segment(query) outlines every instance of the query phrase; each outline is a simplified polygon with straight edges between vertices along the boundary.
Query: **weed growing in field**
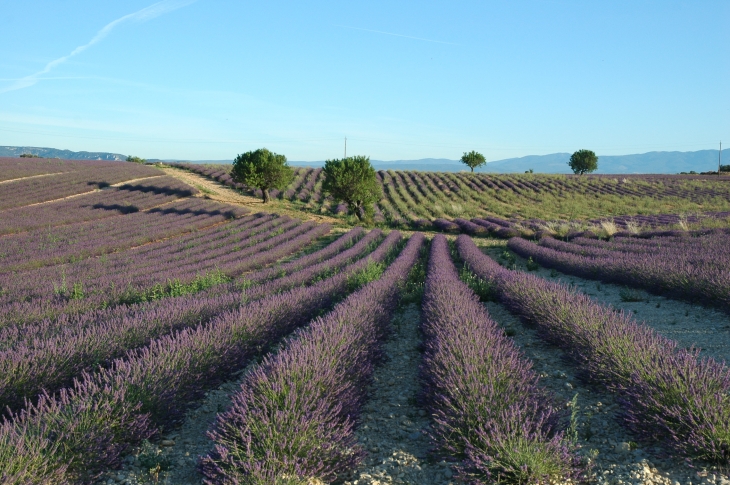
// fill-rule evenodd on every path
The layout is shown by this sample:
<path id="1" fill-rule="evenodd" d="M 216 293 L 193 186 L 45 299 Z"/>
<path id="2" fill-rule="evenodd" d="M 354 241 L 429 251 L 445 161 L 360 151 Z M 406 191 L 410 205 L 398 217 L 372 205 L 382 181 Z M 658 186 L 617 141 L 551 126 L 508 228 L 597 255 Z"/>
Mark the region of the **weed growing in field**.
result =
<path id="1" fill-rule="evenodd" d="M 75 300 L 79 300 L 84 298 L 83 284 L 81 283 L 74 283 L 73 287 L 71 291 L 68 295 L 69 299 Z"/>
<path id="2" fill-rule="evenodd" d="M 574 444 L 576 444 L 578 440 L 578 417 L 579 407 L 577 403 L 578 401 L 578 394 L 577 392 L 568 404 L 571 409 L 571 413 L 570 418 L 568 429 L 566 431 L 566 437 Z"/>
<path id="3" fill-rule="evenodd" d="M 172 464 L 169 459 L 161 454 L 161 451 L 146 440 L 143 443 L 138 457 L 141 467 L 150 477 L 156 483 L 165 476 L 167 471 L 171 469 Z"/>
<path id="4" fill-rule="evenodd" d="M 628 288 L 622 288 L 619 293 L 621 301 L 626 302 L 637 302 L 644 301 L 645 297 L 639 292 L 635 290 Z"/>
<path id="5" fill-rule="evenodd" d="M 348 276 L 347 285 L 348 293 L 354 292 L 354 291 L 370 282 L 374 281 L 380 278 L 386 267 L 383 263 L 373 261 L 369 261 L 366 267 L 359 271 L 353 273 Z"/>
<path id="6" fill-rule="evenodd" d="M 532 257 L 529 257 L 527 262 L 526 263 L 526 267 L 528 271 L 535 271 L 539 269 L 540 267 L 538 263 L 534 261 Z"/>
<path id="7" fill-rule="evenodd" d="M 508 267 L 510 269 L 514 269 L 516 262 L 516 258 L 513 253 L 505 249 L 500 255 L 500 259 L 504 266 Z"/>
<path id="8" fill-rule="evenodd" d="M 496 295 L 494 286 L 490 282 L 478 277 L 477 275 L 470 271 L 468 267 L 465 265 L 461 268 L 459 276 L 461 280 L 468 285 L 470 289 L 478 295 L 481 301 L 496 301 Z"/>
<path id="9" fill-rule="evenodd" d="M 426 264 L 428 252 L 428 247 L 424 246 L 417 262 L 412 269 L 405 283 L 401 293 L 401 305 L 405 305 L 411 303 L 420 303 L 422 299 L 424 290 L 424 284 L 426 276 Z"/>
<path id="10" fill-rule="evenodd" d="M 129 286 L 120 299 L 120 303 L 125 304 L 131 304 L 157 300 L 164 298 L 181 296 L 196 293 L 217 285 L 230 282 L 231 278 L 219 269 L 197 275 L 193 280 L 187 283 L 183 283 L 179 279 L 169 280 L 164 284 L 157 284 L 150 288 L 138 290 Z"/>

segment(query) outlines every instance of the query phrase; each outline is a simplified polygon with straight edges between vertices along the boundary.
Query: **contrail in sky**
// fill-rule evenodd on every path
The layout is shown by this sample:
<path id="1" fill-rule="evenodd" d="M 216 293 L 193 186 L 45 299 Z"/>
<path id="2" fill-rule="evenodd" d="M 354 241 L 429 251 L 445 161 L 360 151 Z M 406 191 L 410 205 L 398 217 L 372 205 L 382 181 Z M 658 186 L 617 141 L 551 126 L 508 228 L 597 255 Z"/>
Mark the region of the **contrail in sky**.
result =
<path id="1" fill-rule="evenodd" d="M 354 27 L 343 25 L 337 25 L 337 26 L 345 28 L 370 32 L 400 37 L 429 42 L 436 43 L 452 45 L 459 45 L 459 44 L 448 42 L 429 39 L 411 36 L 394 33 L 376 30 Z"/>
<path id="2" fill-rule="evenodd" d="M 48 73 L 53 69 L 66 61 L 72 57 L 77 55 L 102 40 L 116 27 L 125 22 L 132 21 L 143 22 L 188 5 L 195 2 L 197 0 L 163 0 L 137 11 L 119 18 L 109 23 L 100 30 L 97 33 L 88 43 L 77 47 L 68 55 L 58 58 L 48 63 L 43 70 L 20 79 L 8 87 L 0 89 L 0 93 L 3 93 L 29 87 L 35 84 L 41 76 Z"/>

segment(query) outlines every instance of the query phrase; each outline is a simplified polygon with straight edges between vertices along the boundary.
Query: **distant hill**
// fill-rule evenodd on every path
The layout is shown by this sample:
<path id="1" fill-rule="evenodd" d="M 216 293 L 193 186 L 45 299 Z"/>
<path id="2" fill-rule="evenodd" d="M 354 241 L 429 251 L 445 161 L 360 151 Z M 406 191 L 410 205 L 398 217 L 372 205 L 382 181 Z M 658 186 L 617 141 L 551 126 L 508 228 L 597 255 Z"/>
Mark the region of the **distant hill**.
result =
<path id="1" fill-rule="evenodd" d="M 104 152 L 94 152 L 62 150 L 53 148 L 35 147 L 0 146 L 0 156 L 7 157 L 18 157 L 23 154 L 31 154 L 40 156 L 46 158 L 56 158 L 72 160 L 98 160 L 121 161 L 126 160 L 127 156 L 119 154 Z"/>
<path id="2" fill-rule="evenodd" d="M 602 174 L 631 174 L 640 173 L 673 174 L 692 171 L 700 172 L 717 170 L 718 150 L 703 150 L 691 152 L 651 152 L 640 154 L 613 156 L 603 156 L 599 154 L 598 169 L 595 173 Z M 557 153 L 545 155 L 533 155 L 490 162 L 484 167 L 477 169 L 476 172 L 521 173 L 533 169 L 535 173 L 572 173 L 568 165 L 570 153 Z M 419 160 L 398 160 L 388 161 L 372 160 L 373 165 L 377 170 L 384 169 L 457 172 L 469 169 L 458 160 L 440 159 L 421 159 Z M 322 166 L 324 162 L 301 162 L 291 161 L 292 166 Z M 722 155 L 723 164 L 730 164 L 730 149 L 724 149 Z"/>
<path id="3" fill-rule="evenodd" d="M 718 162 L 718 150 L 702 150 L 691 152 L 651 152 L 640 154 L 613 156 L 603 156 L 599 154 L 598 169 L 595 173 L 614 174 L 649 173 L 664 174 L 673 174 L 692 171 L 699 172 L 717 170 Z M 570 158 L 570 153 L 557 153 L 540 156 L 528 156 L 497 161 L 489 163 L 485 171 L 491 171 L 503 173 L 521 173 L 532 168 L 536 173 L 572 173 L 567 165 Z M 723 164 L 730 164 L 730 149 L 725 149 L 722 154 Z"/>
<path id="4" fill-rule="evenodd" d="M 702 150 L 691 152 L 650 152 L 642 154 L 611 156 L 599 155 L 599 169 L 594 173 L 605 174 L 625 174 L 642 173 L 673 174 L 692 171 L 699 172 L 717 170 L 718 150 Z M 523 173 L 531 168 L 536 173 L 571 173 L 567 164 L 570 157 L 570 153 L 557 153 L 545 155 L 533 155 L 490 162 L 476 172 L 513 173 Z M 52 158 L 87 160 L 126 160 L 126 155 L 103 152 L 77 152 L 49 148 L 0 146 L 0 156 L 17 156 L 26 153 Z M 370 161 L 377 170 L 399 170 L 440 171 L 457 172 L 469 169 L 458 160 L 428 158 L 415 160 Z M 319 167 L 324 166 L 324 161 L 289 161 L 292 166 Z M 204 164 L 232 164 L 231 160 L 173 160 Z M 723 164 L 730 164 L 730 149 L 725 149 L 722 154 Z M 164 160 L 150 159 L 150 161 L 174 161 Z"/>

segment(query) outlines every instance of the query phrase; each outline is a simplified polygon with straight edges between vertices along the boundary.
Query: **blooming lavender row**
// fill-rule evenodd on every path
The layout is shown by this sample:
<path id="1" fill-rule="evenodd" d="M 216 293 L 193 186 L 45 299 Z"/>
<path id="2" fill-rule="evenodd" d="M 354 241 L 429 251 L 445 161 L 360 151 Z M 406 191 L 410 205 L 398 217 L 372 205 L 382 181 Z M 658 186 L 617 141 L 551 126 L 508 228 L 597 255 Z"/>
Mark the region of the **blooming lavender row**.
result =
<path id="1" fill-rule="evenodd" d="M 6 325 L 0 329 L 0 350 L 13 349 L 20 345 L 36 345 L 33 343 L 56 338 L 69 338 L 100 322 L 117 321 L 134 318 L 147 312 L 158 312 L 167 305 L 177 305 L 181 302 L 197 299 L 206 302 L 205 313 L 212 315 L 229 308 L 227 298 L 230 297 L 236 306 L 242 302 L 238 283 L 228 283 L 200 292 L 193 296 L 186 295 L 128 305 L 123 305 L 77 314 L 62 314 L 53 319 L 48 318 L 38 322 Z M 270 268 L 252 273 L 252 277 L 258 275 L 263 276 L 254 280 L 263 282 L 276 278 L 285 280 L 290 277 L 299 279 L 299 274 L 310 266 L 337 255 L 351 240 L 353 235 L 361 234 L 362 228 L 355 228 L 320 250 L 287 263 L 287 275 L 280 272 L 269 274 Z M 222 306 L 215 302 L 214 297 L 222 296 Z M 252 300 L 249 294 L 247 300 Z M 199 317 L 203 322 L 205 317 Z M 67 337 L 58 337 L 63 334 Z"/>
<path id="2" fill-rule="evenodd" d="M 347 250 L 328 260 L 307 267 L 306 271 L 299 271 L 285 278 L 281 278 L 271 281 L 265 282 L 254 287 L 245 289 L 243 293 L 243 298 L 256 298 L 262 295 L 275 293 L 300 285 L 309 284 L 319 278 L 332 275 L 339 271 L 346 264 L 352 260 L 358 258 L 371 251 L 381 237 L 383 232 L 378 229 L 374 229 L 352 247 Z M 391 238 L 393 245 L 399 238 L 399 236 Z M 389 241 L 385 244 L 392 244 Z"/>
<path id="3" fill-rule="evenodd" d="M 277 218 L 270 215 L 256 214 L 207 230 L 109 255 L 104 258 L 87 259 L 68 265 L 44 268 L 0 276 L 0 284 L 5 290 L 0 300 L 4 304 L 21 299 L 48 298 L 57 293 L 56 288 L 66 282 L 67 286 L 82 282 L 87 293 L 125 290 L 126 281 L 130 281 L 141 271 L 143 275 L 151 273 L 156 274 L 173 265 L 178 268 L 182 261 L 189 263 L 207 259 L 217 254 L 210 254 L 215 247 L 221 252 L 227 249 L 230 253 L 235 245 L 240 245 L 239 249 L 246 246 L 247 242 L 257 242 L 281 225 L 291 229 L 297 223 L 287 218 Z M 258 234 L 259 238 L 251 237 Z"/>
<path id="4" fill-rule="evenodd" d="M 669 340 L 643 324 L 639 324 L 629 315 L 598 304 L 585 295 L 573 293 L 565 286 L 528 274 L 504 269 L 480 251 L 468 237 L 460 236 L 457 241 L 458 252 L 473 272 L 493 285 L 500 301 L 512 311 L 537 325 L 543 336 L 563 349 L 581 370 L 584 378 L 592 383 L 602 385 L 619 395 L 625 426 L 641 439 L 657 442 L 687 458 L 707 460 L 726 466 L 730 464 L 730 403 L 727 398 L 730 391 L 730 369 L 710 358 L 699 359 L 699 350 L 679 348 L 676 341 Z"/>
<path id="5" fill-rule="evenodd" d="M 531 369 L 531 363 L 524 358 L 512 342 L 489 316 L 476 295 L 461 281 L 450 256 L 445 236 L 437 235 L 432 241 L 422 309 L 425 350 L 421 373 L 427 405 L 435 422 L 432 436 L 441 452 L 462 461 L 458 466 L 461 478 L 473 484 L 499 483 L 545 483 L 579 478 L 584 471 L 579 457 L 572 451 L 561 425 L 561 415 L 552 396 L 538 385 L 538 377 Z"/>
<path id="6" fill-rule="evenodd" d="M 158 278 L 154 286 L 142 286 L 131 290 L 127 287 L 123 286 L 117 290 L 111 284 L 108 291 L 77 299 L 73 298 L 58 298 L 51 300 L 42 298 L 29 302 L 21 301 L 3 305 L 0 309 L 4 324 L 30 322 L 44 318 L 53 318 L 65 313 L 73 314 L 108 305 L 115 302 L 126 303 L 158 299 L 170 295 L 196 292 L 216 284 L 225 282 L 230 277 L 252 269 L 257 269 L 299 250 L 330 230 L 330 226 L 326 224 L 305 223 L 295 226 L 288 231 L 259 241 L 235 252 L 231 257 L 218 259 L 212 263 L 204 260 L 201 264 L 218 264 L 214 272 L 200 276 L 200 266 L 195 266 L 191 269 L 184 265 L 162 274 L 154 273 L 154 266 L 147 279 Z M 167 283 L 169 288 L 158 283 L 171 275 L 190 277 L 196 275 L 194 279 L 186 285 L 178 280 Z M 145 280 L 136 280 L 138 285 Z M 274 234 L 268 231 L 269 237 Z"/>
<path id="7" fill-rule="evenodd" d="M 485 235 L 489 233 L 489 229 L 488 228 L 465 219 L 457 218 L 453 222 L 458 225 L 459 229 L 465 233 L 472 235 Z"/>
<path id="8" fill-rule="evenodd" d="M 87 258 L 128 248 L 202 229 L 249 213 L 248 209 L 219 203 L 203 199 L 188 199 L 146 211 L 112 217 L 98 221 L 82 222 L 56 228 L 44 228 L 0 239 L 0 272 L 15 271 L 68 262 L 72 262 Z"/>
<path id="9" fill-rule="evenodd" d="M 50 159 L 7 157 L 0 157 L 0 182 L 14 180 L 22 178 L 48 175 L 52 174 L 85 170 L 94 167 L 108 165 L 109 161 L 91 161 Z"/>
<path id="10" fill-rule="evenodd" d="M 697 251 L 700 246 L 695 240 L 688 240 L 686 246 L 662 247 L 658 243 L 653 253 L 642 252 L 636 253 L 610 251 L 596 248 L 585 256 L 564 250 L 564 243 L 542 239 L 541 245 L 517 238 L 508 241 L 508 247 L 523 257 L 530 257 L 539 264 L 578 276 L 642 288 L 659 294 L 696 301 L 730 310 L 730 250 L 727 244 L 727 236 L 723 233 L 705 237 L 711 245 L 703 251 Z"/>
<path id="11" fill-rule="evenodd" d="M 156 177 L 68 199 L 33 206 L 13 208 L 2 212 L 0 220 L 0 235 L 22 232 L 43 227 L 56 226 L 78 222 L 94 220 L 153 208 L 180 198 L 188 197 L 197 193 L 197 190 L 172 177 Z"/>
<path id="12" fill-rule="evenodd" d="M 168 426 L 178 421 L 191 403 L 242 367 L 263 348 L 305 323 L 334 302 L 347 288 L 348 274 L 342 273 L 306 288 L 298 288 L 251 303 L 238 309 L 222 313 L 208 323 L 164 336 L 112 363 L 111 367 L 92 374 L 84 374 L 56 396 L 42 395 L 37 405 L 30 406 L 0 425 L 0 468 L 4 485 L 89 482 L 105 469 L 119 465 L 121 454 L 131 446 L 154 434 L 160 426 Z"/>
<path id="13" fill-rule="evenodd" d="M 180 329 L 206 322 L 218 313 L 238 307 L 244 300 L 238 292 L 232 291 L 215 297 L 175 298 L 150 307 L 138 307 L 130 311 L 108 310 L 102 314 L 94 314 L 66 320 L 63 327 L 45 338 L 39 335 L 29 341 L 26 331 L 22 336 L 24 340 L 15 343 L 3 342 L 5 350 L 0 351 L 0 408 L 19 409 L 27 399 L 32 402 L 44 389 L 50 393 L 72 384 L 72 379 L 98 365 L 107 366 L 116 358 L 122 357 L 126 351 L 148 344 L 150 340 Z M 310 281 L 323 270 L 316 265 L 272 281 L 260 288 L 271 292 L 259 291 L 246 295 L 245 301 L 252 301 L 300 285 L 304 281 Z M 400 238 L 400 234 L 392 233 L 366 261 L 381 261 L 393 248 Z M 350 274 L 363 268 L 363 261 L 344 268 L 342 273 Z M 321 264 L 331 263 L 334 269 L 343 266 L 342 258 L 337 257 Z M 358 250 L 369 250 L 368 245 L 362 244 Z M 40 327 L 39 331 L 48 331 L 48 327 Z"/>
<path id="14" fill-rule="evenodd" d="M 159 176 L 164 174 L 160 170 L 137 164 L 111 162 L 106 165 L 100 166 L 90 166 L 87 170 L 52 175 L 44 177 L 36 177 L 13 181 L 0 184 L 0 211 L 12 208 L 49 201 L 96 190 L 129 180 Z"/>
<path id="15" fill-rule="evenodd" d="M 449 232 L 459 232 L 460 228 L 461 227 L 457 224 L 442 218 L 438 218 L 432 221 L 433 226 L 442 231 Z"/>
<path id="16" fill-rule="evenodd" d="M 381 356 L 381 343 L 392 313 L 398 301 L 399 290 L 417 259 L 424 240 L 423 234 L 415 233 L 395 261 L 378 280 L 370 283 L 348 297 L 325 316 L 318 319 L 287 341 L 285 348 L 276 354 L 268 357 L 248 375 L 229 410 L 219 416 L 211 436 L 217 442 L 214 453 L 203 459 L 203 469 L 209 483 L 221 484 L 240 483 L 259 484 L 282 483 L 329 482 L 356 465 L 363 455 L 355 443 L 353 428 L 366 396 L 366 386 L 371 377 L 375 361 Z"/>
<path id="17" fill-rule="evenodd" d="M 366 233 L 363 228 L 358 226 L 349 231 L 335 242 L 320 250 L 297 259 L 286 263 L 277 265 L 245 276 L 245 280 L 258 284 L 264 282 L 280 274 L 287 274 L 301 269 L 307 266 L 321 262 L 339 253 L 353 244 L 355 240 L 360 238 Z"/>

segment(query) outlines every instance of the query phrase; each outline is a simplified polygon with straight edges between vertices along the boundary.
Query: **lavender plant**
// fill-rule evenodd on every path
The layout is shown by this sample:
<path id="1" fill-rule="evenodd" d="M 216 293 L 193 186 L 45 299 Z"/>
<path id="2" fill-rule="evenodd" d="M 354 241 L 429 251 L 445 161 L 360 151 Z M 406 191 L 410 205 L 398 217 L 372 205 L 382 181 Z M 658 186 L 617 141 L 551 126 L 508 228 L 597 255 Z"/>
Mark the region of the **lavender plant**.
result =
<path id="1" fill-rule="evenodd" d="M 560 412 L 552 396 L 538 386 L 538 377 L 531 369 L 531 365 L 490 317 L 475 294 L 461 281 L 451 258 L 445 236 L 437 235 L 432 242 L 423 302 L 423 331 L 425 338 L 425 352 L 421 372 L 425 400 L 436 424 L 431 436 L 440 452 L 460 460 L 456 466 L 462 479 L 470 483 L 545 483 L 568 479 L 584 479 L 586 469 L 566 438 Z"/>
<path id="2" fill-rule="evenodd" d="M 398 300 L 399 290 L 416 260 L 425 237 L 417 232 L 393 263 L 379 279 L 368 284 L 342 301 L 335 309 L 289 339 L 283 350 L 267 358 L 248 375 L 229 410 L 219 416 L 210 435 L 216 442 L 215 452 L 203 458 L 201 466 L 209 484 L 233 483 L 258 484 L 285 483 L 298 484 L 313 480 L 332 480 L 358 463 L 364 452 L 356 446 L 353 429 L 365 396 L 365 387 L 371 376 L 374 363 L 380 356 L 380 345 L 392 312 Z"/>
<path id="3" fill-rule="evenodd" d="M 584 379 L 603 386 L 618 394 L 623 410 L 623 423 L 641 439 L 658 443 L 689 459 L 705 460 L 727 466 L 730 462 L 730 403 L 727 398 L 730 392 L 730 371 L 725 365 L 708 358 L 699 358 L 698 350 L 679 348 L 676 342 L 663 337 L 648 327 L 635 322 L 631 316 L 597 304 L 586 295 L 574 293 L 564 286 L 529 274 L 506 270 L 481 252 L 467 236 L 457 238 L 458 252 L 473 271 L 496 288 L 499 300 L 512 311 L 537 325 L 544 337 L 563 348 L 581 370 Z"/>

